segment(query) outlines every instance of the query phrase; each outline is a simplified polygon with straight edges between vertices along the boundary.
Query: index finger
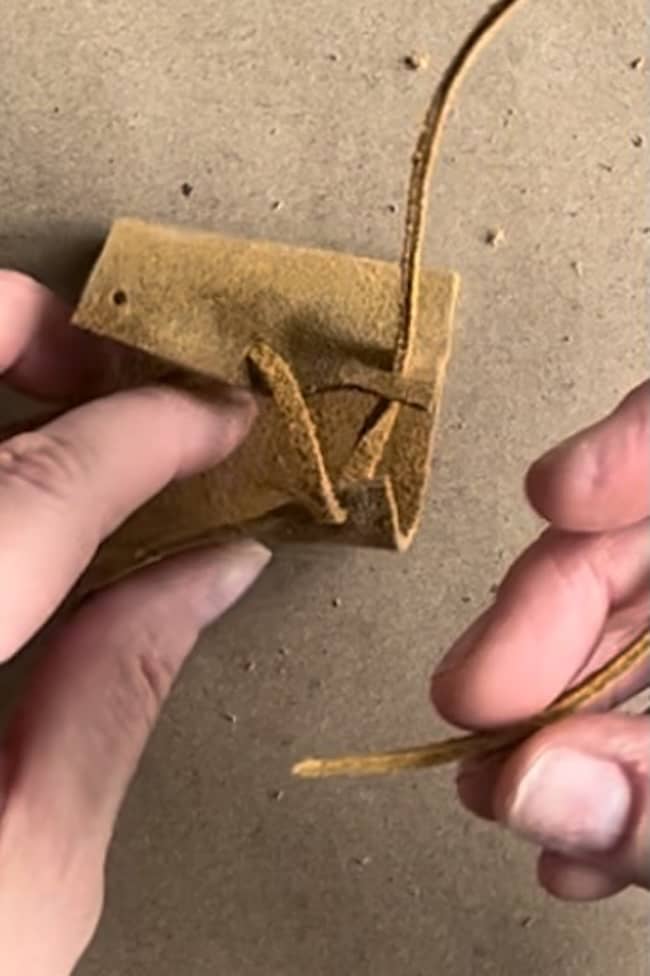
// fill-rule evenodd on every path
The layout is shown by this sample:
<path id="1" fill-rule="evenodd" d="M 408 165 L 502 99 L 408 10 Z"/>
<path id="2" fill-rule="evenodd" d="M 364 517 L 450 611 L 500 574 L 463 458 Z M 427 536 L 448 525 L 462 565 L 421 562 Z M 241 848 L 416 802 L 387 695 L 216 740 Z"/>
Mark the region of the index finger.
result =
<path id="1" fill-rule="evenodd" d="M 91 560 L 99 543 L 138 507 L 172 480 L 218 463 L 245 437 L 256 411 L 252 396 L 240 390 L 225 391 L 219 400 L 210 404 L 171 389 L 151 387 L 122 393 L 94 401 L 62 415 L 39 430 L 20 434 L 0 444 L 0 663 L 15 653 L 49 617 Z M 19 362 L 25 346 L 14 342 L 13 362 Z M 30 330 L 24 330 L 25 342 L 31 342 Z"/>
<path id="2" fill-rule="evenodd" d="M 32 396 L 57 401 L 67 401 L 109 391 L 124 350 L 116 344 L 69 326 L 71 309 L 47 288 L 25 275 L 12 271 L 0 270 L 0 373 L 10 386 Z"/>

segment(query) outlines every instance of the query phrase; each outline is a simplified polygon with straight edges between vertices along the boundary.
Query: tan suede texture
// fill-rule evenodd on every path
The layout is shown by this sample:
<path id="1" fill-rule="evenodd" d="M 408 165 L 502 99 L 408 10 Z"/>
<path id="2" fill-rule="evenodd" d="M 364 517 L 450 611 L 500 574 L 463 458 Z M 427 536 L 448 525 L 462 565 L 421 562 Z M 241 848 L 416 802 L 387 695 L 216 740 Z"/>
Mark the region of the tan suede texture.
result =
<path id="1" fill-rule="evenodd" d="M 202 396 L 214 395 L 223 382 L 250 387 L 260 393 L 260 416 L 246 444 L 220 468 L 172 485 L 130 519 L 100 550 L 86 585 L 101 585 L 132 569 L 188 547 L 216 541 L 244 531 L 266 541 L 326 541 L 404 550 L 417 530 L 424 501 L 459 284 L 455 273 L 427 271 L 423 273 L 416 336 L 408 374 L 393 372 L 391 365 L 399 329 L 399 270 L 397 265 L 338 253 L 229 238 L 121 219 L 114 224 L 75 313 L 74 324 L 148 354 L 125 366 L 115 383 L 122 388 L 153 379 L 199 388 Z"/>

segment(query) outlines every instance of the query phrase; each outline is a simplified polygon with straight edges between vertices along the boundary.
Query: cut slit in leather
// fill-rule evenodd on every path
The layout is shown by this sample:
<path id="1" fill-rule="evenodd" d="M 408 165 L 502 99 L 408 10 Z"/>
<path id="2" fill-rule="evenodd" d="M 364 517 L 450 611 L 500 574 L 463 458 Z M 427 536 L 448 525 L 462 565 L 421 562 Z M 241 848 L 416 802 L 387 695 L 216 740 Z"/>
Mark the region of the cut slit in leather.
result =
<path id="1" fill-rule="evenodd" d="M 316 430 L 308 408 L 289 364 L 266 343 L 260 340 L 249 349 L 247 357 L 267 388 L 286 427 L 288 445 L 293 457 L 292 469 L 295 480 L 295 493 L 316 520 L 325 524 L 340 525 L 346 521 L 346 513 L 339 503 L 324 463 Z"/>

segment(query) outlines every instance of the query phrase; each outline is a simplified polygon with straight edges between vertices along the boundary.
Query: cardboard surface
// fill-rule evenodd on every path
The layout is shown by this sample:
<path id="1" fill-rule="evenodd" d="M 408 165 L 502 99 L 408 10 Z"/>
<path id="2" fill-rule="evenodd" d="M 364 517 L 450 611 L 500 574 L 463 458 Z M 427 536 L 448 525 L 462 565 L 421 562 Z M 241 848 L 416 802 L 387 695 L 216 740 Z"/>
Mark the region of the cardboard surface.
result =
<path id="1" fill-rule="evenodd" d="M 427 704 L 427 679 L 434 660 L 488 598 L 490 587 L 537 528 L 522 504 L 521 481 L 527 462 L 547 445 L 607 409 L 647 371 L 644 287 L 650 218 L 645 203 L 649 149 L 633 144 L 647 118 L 647 71 L 628 67 L 643 51 L 648 22 L 643 0 L 536 3 L 531 0 L 471 75 L 453 118 L 432 195 L 427 265 L 460 270 L 464 287 L 426 522 L 411 553 L 284 551 L 254 593 L 203 640 L 165 712 L 122 816 L 109 864 L 106 915 L 80 976 L 214 976 L 291 976 L 468 974 L 637 975 L 646 969 L 647 900 L 634 892 L 605 905 L 578 909 L 554 904 L 536 892 L 531 851 L 457 812 L 450 773 L 420 774 L 387 782 L 289 782 L 289 763 L 301 755 L 424 740 L 440 729 Z M 20 3 L 7 0 L 0 37 L 3 137 L 0 141 L 0 263 L 29 270 L 73 295 L 111 219 L 121 213 L 394 260 L 398 255 L 408 158 L 431 87 L 465 31 L 485 7 L 483 0 L 443 0 L 437 4 L 303 0 L 292 4 L 207 2 Z M 428 54 L 428 67 L 410 72 L 401 59 L 412 50 Z M 2 675 L 0 696 L 6 702 L 13 686 L 11 669 Z M 497 248 L 486 244 L 486 233 L 502 228 L 505 238 Z"/>

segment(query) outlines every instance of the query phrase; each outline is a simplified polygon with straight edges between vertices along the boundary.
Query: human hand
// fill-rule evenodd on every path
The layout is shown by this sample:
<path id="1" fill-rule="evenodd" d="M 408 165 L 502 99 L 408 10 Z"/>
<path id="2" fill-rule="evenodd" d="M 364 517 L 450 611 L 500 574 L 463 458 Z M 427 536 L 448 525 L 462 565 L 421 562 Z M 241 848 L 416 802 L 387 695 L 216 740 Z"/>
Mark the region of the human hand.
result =
<path id="1" fill-rule="evenodd" d="M 34 676 L 0 747 L 0 953 L 2 976 L 68 976 L 94 932 L 102 907 L 104 860 L 119 807 L 165 697 L 200 631 L 240 597 L 267 563 L 269 552 L 252 542 L 181 555 L 137 574 L 88 600 L 53 631 L 42 650 Z M 15 655 L 52 614 L 90 561 L 100 541 L 142 503 L 172 480 L 218 463 L 245 438 L 256 411 L 250 395 L 227 390 L 219 403 L 208 405 L 171 390 L 151 387 L 100 398 L 69 411 L 37 431 L 0 442 L 0 664 Z M 68 401 L 100 389 L 122 351 L 68 326 L 68 311 L 50 292 L 23 276 L 0 271 L 0 373 L 8 383 L 35 396 Z"/>
<path id="2" fill-rule="evenodd" d="M 457 641 L 433 677 L 433 703 L 448 720 L 468 728 L 488 728 L 521 720 L 543 709 L 564 690 L 604 664 L 647 627 L 649 614 L 650 534 L 650 382 L 634 390 L 609 417 L 566 441 L 532 466 L 527 479 L 528 497 L 550 526 L 515 563 L 500 586 L 494 602 Z M 633 883 L 650 889 L 650 717 L 607 713 L 607 709 L 627 699 L 648 684 L 647 666 L 625 677 L 606 701 L 598 702 L 599 714 L 574 716 L 542 730 L 505 759 L 466 764 L 460 768 L 458 787 L 461 801 L 477 815 L 498 821 L 542 848 L 537 870 L 542 886 L 563 899 L 588 900 L 609 897 Z"/>

